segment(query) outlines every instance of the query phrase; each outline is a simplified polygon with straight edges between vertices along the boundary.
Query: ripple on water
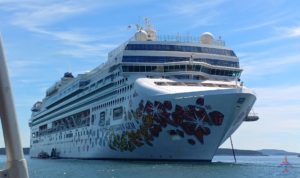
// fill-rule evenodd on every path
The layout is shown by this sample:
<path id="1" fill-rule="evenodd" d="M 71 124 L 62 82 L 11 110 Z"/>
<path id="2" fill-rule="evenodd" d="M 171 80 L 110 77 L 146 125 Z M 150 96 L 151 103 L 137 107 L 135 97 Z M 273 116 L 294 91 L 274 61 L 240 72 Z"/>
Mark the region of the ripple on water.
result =
<path id="1" fill-rule="evenodd" d="M 274 177 L 295 178 L 300 177 L 300 158 L 296 157 L 289 157 L 290 165 L 285 167 L 280 165 L 283 158 L 282 156 L 243 156 L 237 157 L 238 164 L 233 164 L 233 158 L 228 156 L 216 156 L 213 161 L 213 163 L 177 162 L 156 162 L 134 161 L 119 161 L 97 160 L 78 160 L 74 159 L 48 160 L 31 159 L 27 156 L 29 171 L 31 178 L 51 178 L 55 177 L 72 178 L 81 177 L 90 178 L 97 177 L 132 178 L 136 177 L 151 178 L 155 177 L 174 178 L 204 177 L 223 178 L 229 178 L 233 177 L 238 178 L 270 178 Z M 0 166 L 4 167 L 6 158 L 4 156 L 0 156 Z"/>

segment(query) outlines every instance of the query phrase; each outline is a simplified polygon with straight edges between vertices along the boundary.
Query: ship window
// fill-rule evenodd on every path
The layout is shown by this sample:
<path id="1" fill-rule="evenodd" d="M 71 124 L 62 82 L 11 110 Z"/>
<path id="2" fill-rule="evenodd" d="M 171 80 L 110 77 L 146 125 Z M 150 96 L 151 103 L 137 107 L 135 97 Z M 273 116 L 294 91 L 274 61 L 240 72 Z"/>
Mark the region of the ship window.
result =
<path id="1" fill-rule="evenodd" d="M 129 66 L 128 68 L 128 72 L 134 72 L 134 67 L 133 66 Z"/>
<path id="2" fill-rule="evenodd" d="M 226 70 L 224 70 L 224 75 L 227 76 L 228 76 L 228 71 Z"/>
<path id="3" fill-rule="evenodd" d="M 113 120 L 114 120 L 122 119 L 123 108 L 121 105 L 120 107 L 114 108 L 113 111 Z"/>
<path id="4" fill-rule="evenodd" d="M 145 72 L 145 66 L 140 66 L 140 72 Z"/>
<path id="5" fill-rule="evenodd" d="M 99 126 L 104 126 L 105 124 L 105 112 L 101 112 L 100 115 Z M 97 136 L 99 134 L 99 130 L 97 130 Z"/>
<path id="6" fill-rule="evenodd" d="M 150 72 L 151 70 L 151 66 L 146 66 L 146 72 Z"/>
<path id="7" fill-rule="evenodd" d="M 228 71 L 228 76 L 233 76 L 233 71 Z"/>
<path id="8" fill-rule="evenodd" d="M 168 70 L 169 68 L 169 71 L 174 71 L 174 66 L 169 66 Z"/>
<path id="9" fill-rule="evenodd" d="M 201 65 L 195 65 L 195 71 L 200 71 L 201 69 Z"/>
<path id="10" fill-rule="evenodd" d="M 166 82 L 168 85 L 173 86 L 184 86 L 184 83 L 178 82 Z"/>
<path id="11" fill-rule="evenodd" d="M 164 66 L 164 72 L 169 72 L 169 66 Z"/>
<path id="12" fill-rule="evenodd" d="M 139 66 L 134 66 L 134 72 L 139 72 Z"/>
<path id="13" fill-rule="evenodd" d="M 162 56 L 123 56 L 122 62 L 144 62 L 159 63 L 172 62 L 189 61 L 189 58 L 187 57 L 178 57 Z"/>
<path id="14" fill-rule="evenodd" d="M 189 58 L 179 57 L 171 57 L 143 56 L 124 56 L 123 58 L 123 62 L 152 62 L 157 63 L 172 62 L 189 61 Z M 234 67 L 238 68 L 240 63 L 231 61 L 226 61 L 219 59 L 198 58 L 196 58 L 192 61 L 203 62 L 213 65 L 221 66 Z M 129 72 L 138 71 L 138 69 L 130 68 L 132 67 L 123 66 L 122 68 L 124 72 Z M 146 67 L 144 70 L 145 66 L 142 66 L 142 68 L 140 68 L 140 71 L 144 71 L 148 72 L 151 71 L 150 67 Z"/>
<path id="15" fill-rule="evenodd" d="M 236 56 L 235 53 L 231 50 L 221 49 L 204 47 L 194 46 L 189 46 L 171 45 L 152 44 L 128 44 L 125 49 L 126 50 L 146 50 L 165 51 L 172 51 L 191 52 L 196 52 L 203 53 L 216 54 L 230 56 Z"/>
<path id="16" fill-rule="evenodd" d="M 79 83 L 79 87 L 82 87 L 88 85 L 90 82 L 90 80 L 86 80 L 88 81 L 80 81 Z"/>
<path id="17" fill-rule="evenodd" d="M 216 69 L 211 69 L 211 73 L 212 75 L 216 75 Z"/>
<path id="18" fill-rule="evenodd" d="M 94 115 L 92 115 L 91 124 L 92 126 L 94 123 Z"/>
<path id="19" fill-rule="evenodd" d="M 153 82 L 157 85 L 162 86 L 168 85 L 164 82 Z"/>
<path id="20" fill-rule="evenodd" d="M 238 62 L 228 61 L 223 60 L 219 59 L 202 58 L 201 58 L 194 58 L 196 59 L 192 59 L 194 60 L 192 61 L 203 62 L 213 65 L 221 66 L 234 67 L 238 68 L 239 67 L 239 63 Z"/>

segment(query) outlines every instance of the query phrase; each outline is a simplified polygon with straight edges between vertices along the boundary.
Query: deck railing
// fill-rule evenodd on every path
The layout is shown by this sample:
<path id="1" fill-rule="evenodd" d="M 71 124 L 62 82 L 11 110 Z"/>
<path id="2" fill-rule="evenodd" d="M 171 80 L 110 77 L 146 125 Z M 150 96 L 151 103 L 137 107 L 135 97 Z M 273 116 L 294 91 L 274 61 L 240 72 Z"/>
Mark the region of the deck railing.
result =
<path id="1" fill-rule="evenodd" d="M 200 37 L 198 37 L 187 35 L 181 35 L 177 34 L 179 35 L 157 35 L 156 37 L 156 41 L 173 41 L 178 42 L 195 43 L 201 43 L 200 41 Z M 225 41 L 221 39 L 214 39 L 212 43 L 214 45 L 221 46 L 225 46 Z"/>

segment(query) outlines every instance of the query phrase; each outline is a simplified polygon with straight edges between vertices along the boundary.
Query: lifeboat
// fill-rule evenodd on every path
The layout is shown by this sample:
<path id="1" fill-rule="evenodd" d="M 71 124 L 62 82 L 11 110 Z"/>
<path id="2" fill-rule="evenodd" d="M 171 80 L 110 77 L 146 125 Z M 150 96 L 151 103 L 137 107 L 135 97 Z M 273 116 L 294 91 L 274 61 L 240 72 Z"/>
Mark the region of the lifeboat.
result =
<path id="1" fill-rule="evenodd" d="M 37 101 L 33 106 L 31 109 L 32 112 L 35 112 L 40 111 L 40 110 L 42 106 L 42 102 L 41 101 Z"/>

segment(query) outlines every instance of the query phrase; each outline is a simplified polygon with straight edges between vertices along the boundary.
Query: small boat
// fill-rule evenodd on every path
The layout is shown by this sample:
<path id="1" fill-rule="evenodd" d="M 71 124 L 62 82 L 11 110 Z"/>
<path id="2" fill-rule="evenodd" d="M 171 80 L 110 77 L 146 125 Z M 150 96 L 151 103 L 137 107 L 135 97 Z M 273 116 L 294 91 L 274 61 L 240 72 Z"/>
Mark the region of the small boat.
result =
<path id="1" fill-rule="evenodd" d="M 286 155 L 284 159 L 281 163 L 281 165 L 289 165 L 290 164 L 287 159 L 287 157 Z"/>
<path id="2" fill-rule="evenodd" d="M 38 154 L 38 158 L 43 159 L 48 159 L 50 157 L 48 153 L 43 151 L 42 151 Z"/>

